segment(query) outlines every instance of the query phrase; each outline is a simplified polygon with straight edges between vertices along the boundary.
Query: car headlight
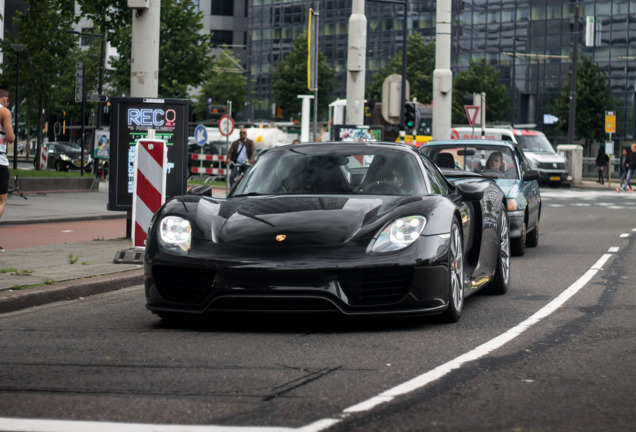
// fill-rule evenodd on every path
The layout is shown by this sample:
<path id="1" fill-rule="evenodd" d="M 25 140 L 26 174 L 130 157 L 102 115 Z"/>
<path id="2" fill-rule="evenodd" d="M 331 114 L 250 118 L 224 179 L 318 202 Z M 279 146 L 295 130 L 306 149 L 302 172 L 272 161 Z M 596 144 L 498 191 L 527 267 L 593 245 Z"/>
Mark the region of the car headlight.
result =
<path id="1" fill-rule="evenodd" d="M 376 252 L 388 252 L 400 250 L 405 248 L 417 240 L 426 225 L 426 218 L 419 215 L 414 215 L 399 218 L 385 226 L 381 231 L 378 237 L 372 245 L 371 251 Z"/>
<path id="2" fill-rule="evenodd" d="M 183 218 L 176 216 L 167 216 L 162 219 L 160 223 L 160 237 L 163 243 L 168 246 L 177 247 L 184 251 L 188 251 L 190 249 L 191 241 L 191 233 L 192 231 L 190 222 Z"/>
<path id="3" fill-rule="evenodd" d="M 71 160 L 70 157 L 64 154 L 61 154 L 60 157 L 61 160 L 65 161 L 69 161 Z"/>

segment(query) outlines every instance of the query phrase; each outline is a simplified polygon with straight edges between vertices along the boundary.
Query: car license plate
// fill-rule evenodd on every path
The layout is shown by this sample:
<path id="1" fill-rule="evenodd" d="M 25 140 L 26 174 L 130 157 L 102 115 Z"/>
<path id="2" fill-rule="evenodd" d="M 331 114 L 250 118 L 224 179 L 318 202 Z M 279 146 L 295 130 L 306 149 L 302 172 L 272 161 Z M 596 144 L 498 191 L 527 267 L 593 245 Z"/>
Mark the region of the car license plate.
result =
<path id="1" fill-rule="evenodd" d="M 560 176 L 551 176 L 550 179 L 550 181 L 559 181 L 561 180 Z"/>

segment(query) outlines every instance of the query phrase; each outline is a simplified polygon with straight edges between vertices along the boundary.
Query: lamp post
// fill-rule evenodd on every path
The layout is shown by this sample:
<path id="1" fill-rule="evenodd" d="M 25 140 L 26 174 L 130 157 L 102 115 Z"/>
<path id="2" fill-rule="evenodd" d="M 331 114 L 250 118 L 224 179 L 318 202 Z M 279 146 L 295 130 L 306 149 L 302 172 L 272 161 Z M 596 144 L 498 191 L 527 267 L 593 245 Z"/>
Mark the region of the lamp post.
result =
<path id="1" fill-rule="evenodd" d="M 515 69 L 517 52 L 516 54 L 516 41 L 522 42 L 526 42 L 526 38 L 519 38 L 515 37 L 513 40 L 512 65 L 512 82 L 511 89 L 512 93 L 511 98 L 511 127 L 514 127 L 516 106 L 515 105 L 516 83 L 516 71 Z"/>
<path id="2" fill-rule="evenodd" d="M 16 52 L 16 76 L 15 99 L 15 133 L 13 161 L 13 169 L 16 170 L 17 168 L 18 143 L 19 137 L 19 64 L 20 52 L 26 48 L 26 44 L 11 44 L 11 48 Z"/>
<path id="3" fill-rule="evenodd" d="M 98 84 L 98 94 L 99 98 L 98 105 L 98 110 L 96 121 L 96 129 L 101 129 L 102 105 L 103 77 L 105 65 L 104 55 L 105 53 L 105 38 L 103 34 L 83 32 L 69 30 L 68 33 L 76 34 L 82 36 L 86 36 L 97 37 L 101 38 L 100 58 L 100 62 Z"/>

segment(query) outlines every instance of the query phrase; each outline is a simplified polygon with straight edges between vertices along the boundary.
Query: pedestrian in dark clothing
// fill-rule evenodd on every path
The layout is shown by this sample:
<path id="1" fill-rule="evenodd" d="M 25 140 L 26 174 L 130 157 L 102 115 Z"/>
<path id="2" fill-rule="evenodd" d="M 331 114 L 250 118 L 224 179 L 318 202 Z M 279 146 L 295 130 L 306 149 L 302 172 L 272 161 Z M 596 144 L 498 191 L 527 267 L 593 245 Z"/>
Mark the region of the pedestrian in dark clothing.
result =
<path id="1" fill-rule="evenodd" d="M 595 163 L 598 171 L 598 183 L 604 184 L 604 178 L 607 171 L 608 160 L 608 156 L 605 152 L 605 147 L 602 143 L 599 148 Z"/>
<path id="2" fill-rule="evenodd" d="M 620 185 L 621 188 L 624 184 L 628 170 L 627 166 L 629 159 L 630 151 L 626 146 L 622 151 L 619 161 L 619 167 Z M 631 189 L 631 185 L 627 186 Z"/>
<path id="3" fill-rule="evenodd" d="M 631 144 L 631 150 L 629 156 L 628 161 L 626 165 L 627 171 L 627 175 L 624 183 L 621 187 L 617 188 L 617 192 L 626 191 L 627 185 L 629 188 L 629 192 L 633 192 L 631 186 L 629 186 L 631 178 L 633 177 L 636 170 L 636 143 Z"/>

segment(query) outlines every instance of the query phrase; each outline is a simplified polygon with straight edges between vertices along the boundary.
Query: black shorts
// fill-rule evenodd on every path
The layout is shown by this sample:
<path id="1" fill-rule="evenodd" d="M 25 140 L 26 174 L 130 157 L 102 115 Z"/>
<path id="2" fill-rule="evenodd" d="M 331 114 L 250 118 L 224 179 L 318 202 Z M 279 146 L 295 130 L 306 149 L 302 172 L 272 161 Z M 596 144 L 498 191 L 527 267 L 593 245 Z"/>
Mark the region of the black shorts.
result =
<path id="1" fill-rule="evenodd" d="M 0 165 L 0 195 L 3 194 L 7 194 L 8 192 L 8 188 L 10 175 L 8 166 Z"/>

